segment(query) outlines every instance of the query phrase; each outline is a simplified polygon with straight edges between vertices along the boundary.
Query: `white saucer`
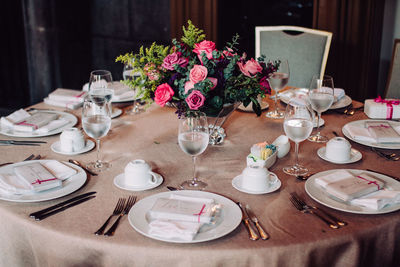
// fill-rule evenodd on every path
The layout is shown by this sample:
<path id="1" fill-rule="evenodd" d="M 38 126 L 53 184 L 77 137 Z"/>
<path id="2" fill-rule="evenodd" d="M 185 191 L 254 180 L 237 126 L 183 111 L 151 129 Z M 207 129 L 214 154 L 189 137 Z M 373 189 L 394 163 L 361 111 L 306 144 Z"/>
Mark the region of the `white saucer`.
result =
<path id="1" fill-rule="evenodd" d="M 121 189 L 127 190 L 130 191 L 142 191 L 150 189 L 152 189 L 159 186 L 163 181 L 163 177 L 161 175 L 154 172 L 150 172 L 156 180 L 156 183 L 148 183 L 148 185 L 144 186 L 139 186 L 141 187 L 126 185 L 124 182 L 124 173 L 122 173 L 118 175 L 114 178 L 114 185 Z"/>
<path id="2" fill-rule="evenodd" d="M 325 122 L 323 118 L 320 118 L 319 122 L 319 126 L 323 126 Z M 317 127 L 317 118 L 315 118 L 315 120 L 313 122 L 313 126 L 314 128 Z"/>
<path id="3" fill-rule="evenodd" d="M 51 147 L 52 151 L 60 154 L 67 155 L 75 155 L 84 153 L 89 151 L 93 149 L 95 145 L 93 141 L 91 140 L 86 140 L 86 144 L 84 148 L 83 149 L 79 151 L 69 152 L 62 151 L 60 148 L 60 141 L 57 141 L 51 145 Z"/>
<path id="4" fill-rule="evenodd" d="M 116 108 L 112 108 L 112 110 L 111 119 L 115 118 L 121 115 L 122 113 L 122 109 Z"/>
<path id="5" fill-rule="evenodd" d="M 361 160 L 362 156 L 362 154 L 357 150 L 353 148 L 351 148 L 350 157 L 350 159 L 346 161 L 340 161 L 332 160 L 326 157 L 326 148 L 325 146 L 318 149 L 317 153 L 319 157 L 323 159 L 332 163 L 339 164 L 344 164 L 353 163 L 358 161 Z"/>
<path id="6" fill-rule="evenodd" d="M 270 174 L 276 177 L 277 181 L 274 183 L 267 189 L 260 191 L 254 191 L 245 189 L 241 187 L 242 177 L 242 175 L 241 174 L 235 177 L 232 181 L 232 186 L 239 191 L 250 194 L 264 194 L 273 192 L 277 190 L 281 187 L 281 182 L 278 177 L 274 173 L 270 172 Z"/>

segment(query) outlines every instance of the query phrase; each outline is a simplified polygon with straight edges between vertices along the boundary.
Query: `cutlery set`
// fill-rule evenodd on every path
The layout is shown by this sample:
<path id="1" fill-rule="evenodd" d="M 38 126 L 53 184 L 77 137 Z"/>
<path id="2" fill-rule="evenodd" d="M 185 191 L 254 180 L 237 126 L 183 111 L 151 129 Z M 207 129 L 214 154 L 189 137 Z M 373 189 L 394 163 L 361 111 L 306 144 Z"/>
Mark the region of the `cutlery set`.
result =
<path id="1" fill-rule="evenodd" d="M 293 192 L 293 193 L 290 194 L 290 198 L 289 198 L 294 207 L 298 210 L 304 213 L 312 214 L 321 220 L 325 223 L 331 228 L 334 229 L 338 229 L 347 225 L 347 223 L 337 218 L 323 210 L 318 208 L 315 206 L 307 205 L 305 201 L 300 198 L 297 194 Z"/>
<path id="2" fill-rule="evenodd" d="M 249 238 L 254 241 L 258 240 L 261 237 L 262 240 L 268 240 L 270 236 L 267 233 L 260 224 L 258 219 L 251 210 L 249 205 L 243 206 L 241 202 L 237 202 L 242 211 L 242 219 L 249 233 Z M 255 224 L 256 230 L 254 227 Z"/>
<path id="3" fill-rule="evenodd" d="M 371 147 L 371 150 L 377 154 L 378 155 L 382 157 L 387 159 L 388 160 L 394 161 L 398 161 L 400 158 L 397 154 L 393 153 L 387 154 L 373 147 Z"/>
<path id="4" fill-rule="evenodd" d="M 42 141 L 24 140 L 0 140 L 0 145 L 14 145 L 31 146 L 40 146 L 40 144 L 48 143 L 46 141 Z"/>

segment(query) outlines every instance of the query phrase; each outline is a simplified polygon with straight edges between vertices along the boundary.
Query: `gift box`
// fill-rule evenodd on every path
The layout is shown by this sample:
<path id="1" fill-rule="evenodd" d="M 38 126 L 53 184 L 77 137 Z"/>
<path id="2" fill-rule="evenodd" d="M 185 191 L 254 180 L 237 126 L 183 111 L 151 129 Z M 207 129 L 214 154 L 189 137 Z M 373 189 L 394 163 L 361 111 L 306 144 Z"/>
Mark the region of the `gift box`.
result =
<path id="1" fill-rule="evenodd" d="M 400 100 L 394 99 L 383 99 L 379 97 L 375 99 L 369 99 L 365 100 L 364 107 L 364 111 L 366 115 L 370 118 L 375 119 L 399 119 L 400 117 Z"/>

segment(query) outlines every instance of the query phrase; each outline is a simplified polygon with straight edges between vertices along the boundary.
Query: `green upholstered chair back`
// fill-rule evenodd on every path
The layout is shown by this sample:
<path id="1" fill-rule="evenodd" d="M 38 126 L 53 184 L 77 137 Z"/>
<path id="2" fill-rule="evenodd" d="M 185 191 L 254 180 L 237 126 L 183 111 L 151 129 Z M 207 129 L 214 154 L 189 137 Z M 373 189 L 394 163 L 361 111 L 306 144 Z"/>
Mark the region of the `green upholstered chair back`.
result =
<path id="1" fill-rule="evenodd" d="M 400 97 L 400 39 L 396 39 L 394 45 L 392 59 L 387 82 L 386 87 L 385 98 L 394 98 L 399 99 Z"/>
<path id="2" fill-rule="evenodd" d="M 312 76 L 320 74 L 321 78 L 324 74 L 332 36 L 332 33 L 323 31 L 293 26 L 268 26 L 264 27 L 256 27 L 256 57 L 262 55 L 266 56 L 266 60 L 273 60 L 279 58 L 285 58 L 289 61 L 290 77 L 288 85 L 303 88 L 309 87 Z"/>

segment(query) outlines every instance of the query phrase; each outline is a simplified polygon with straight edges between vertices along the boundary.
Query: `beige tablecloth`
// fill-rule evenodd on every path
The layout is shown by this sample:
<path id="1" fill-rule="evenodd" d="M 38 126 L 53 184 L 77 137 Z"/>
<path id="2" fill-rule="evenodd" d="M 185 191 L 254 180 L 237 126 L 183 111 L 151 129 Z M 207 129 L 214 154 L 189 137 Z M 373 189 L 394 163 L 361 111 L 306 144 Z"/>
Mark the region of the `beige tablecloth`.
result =
<path id="1" fill-rule="evenodd" d="M 176 186 L 192 175 L 191 158 L 182 152 L 177 143 L 177 119 L 173 109 L 153 106 L 140 115 L 123 115 L 113 120 L 112 131 L 102 141 L 103 158 L 112 163 L 112 168 L 96 177 L 90 177 L 86 185 L 71 195 L 55 200 L 36 203 L 19 203 L 0 201 L 0 266 L 280 266 L 400 266 L 400 212 L 380 215 L 359 215 L 324 208 L 330 212 L 348 222 L 349 226 L 336 230 L 332 230 L 313 216 L 299 212 L 289 203 L 289 193 L 295 191 L 312 203 L 320 206 L 305 194 L 304 183 L 284 174 L 281 168 L 294 162 L 294 147 L 292 142 L 291 154 L 277 161 L 272 168 L 282 182 L 281 189 L 271 194 L 251 195 L 237 191 L 231 185 L 232 179 L 242 171 L 246 164 L 245 158 L 252 144 L 265 140 L 270 142 L 283 133 L 282 121 L 268 119 L 264 116 L 256 117 L 253 113 L 235 112 L 226 123 L 227 138 L 223 146 L 210 146 L 198 159 L 198 176 L 208 183 L 207 190 L 250 205 L 271 237 L 268 241 L 250 241 L 247 232 L 242 224 L 230 234 L 216 240 L 195 244 L 176 244 L 157 241 L 144 236 L 134 230 L 125 216 L 113 237 L 97 236 L 93 234 L 103 223 L 112 211 L 119 197 L 135 194 L 140 199 L 166 190 L 166 185 Z M 368 147 L 352 143 L 363 155 L 362 160 L 354 164 L 337 165 L 324 161 L 317 156 L 317 149 L 323 145 L 306 141 L 300 144 L 300 161 L 314 172 L 342 168 L 363 169 L 370 168 L 396 176 L 400 169 L 399 162 L 388 161 L 371 152 Z M 113 183 L 114 177 L 123 172 L 124 167 L 130 160 L 139 158 L 148 161 L 154 170 L 164 177 L 164 183 L 156 189 L 134 193 L 116 188 Z M 0 146 L 0 162 L 19 161 L 32 153 L 44 155 L 46 159 L 66 160 L 73 158 L 85 163 L 95 159 L 95 151 L 75 156 L 65 156 L 51 152 L 50 145 L 59 139 L 59 135 L 37 139 L 49 142 L 39 147 Z M 35 221 L 28 217 L 30 213 L 88 191 L 97 191 L 97 198 L 41 221 Z M 325 126 L 322 130 L 324 134 L 333 137 L 332 130 L 341 133 L 341 127 L 349 121 L 367 118 L 360 111 L 353 116 L 341 115 L 333 112 L 323 115 Z M 80 110 L 72 112 L 79 116 Z M 49 107 L 40 103 L 38 107 Z"/>

